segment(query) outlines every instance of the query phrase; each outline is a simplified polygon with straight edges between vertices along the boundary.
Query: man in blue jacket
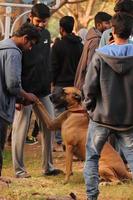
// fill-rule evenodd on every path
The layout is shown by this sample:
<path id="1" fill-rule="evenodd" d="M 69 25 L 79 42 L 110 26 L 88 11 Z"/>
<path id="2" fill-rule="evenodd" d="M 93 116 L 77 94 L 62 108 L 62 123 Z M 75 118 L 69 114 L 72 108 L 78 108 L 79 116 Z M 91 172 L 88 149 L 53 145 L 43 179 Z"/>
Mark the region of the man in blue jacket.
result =
<path id="1" fill-rule="evenodd" d="M 33 44 L 37 42 L 40 36 L 36 28 L 33 26 L 29 24 L 25 24 L 17 31 L 16 31 L 10 39 L 6 39 L 0 42 L 0 96 L 1 94 L 0 101 L 0 175 L 1 177 L 2 165 L 3 161 L 2 154 L 4 147 L 7 131 L 8 124 L 12 123 L 15 109 L 16 96 L 20 96 L 29 101 L 29 105 L 32 102 L 36 101 L 38 99 L 34 94 L 30 93 L 28 93 L 22 88 L 21 83 L 21 76 L 22 64 L 21 66 L 22 51 L 20 50 L 28 50 L 32 48 Z"/>
<path id="2" fill-rule="evenodd" d="M 99 192 L 98 186 L 99 180 L 98 168 L 98 164 L 100 156 L 103 146 L 111 134 L 114 133 L 118 143 L 124 154 L 126 158 L 132 173 L 133 173 L 133 106 L 133 45 L 128 43 L 128 39 L 131 34 L 133 23 L 133 18 L 125 13 L 119 13 L 112 17 L 112 32 L 114 39 L 114 43 L 111 45 L 107 45 L 97 50 L 88 68 L 87 74 L 85 80 L 85 84 L 83 87 L 86 107 L 89 113 L 90 119 L 87 142 L 86 149 L 86 158 L 84 174 L 85 181 L 87 189 L 87 194 L 88 200 L 97 200 Z"/>

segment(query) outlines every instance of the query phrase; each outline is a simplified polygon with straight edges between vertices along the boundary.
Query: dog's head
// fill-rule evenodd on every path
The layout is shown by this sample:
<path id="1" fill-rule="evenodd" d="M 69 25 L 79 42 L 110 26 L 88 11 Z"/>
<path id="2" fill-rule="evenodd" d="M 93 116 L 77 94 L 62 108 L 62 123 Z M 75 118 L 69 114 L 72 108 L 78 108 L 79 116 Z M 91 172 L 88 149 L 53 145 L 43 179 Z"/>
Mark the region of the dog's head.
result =
<path id="1" fill-rule="evenodd" d="M 63 87 L 65 88 L 61 88 L 58 92 L 54 93 L 50 96 L 51 101 L 56 105 L 56 108 L 66 108 L 70 106 L 72 106 L 76 104 L 80 104 L 81 102 L 81 91 L 74 87 Z"/>

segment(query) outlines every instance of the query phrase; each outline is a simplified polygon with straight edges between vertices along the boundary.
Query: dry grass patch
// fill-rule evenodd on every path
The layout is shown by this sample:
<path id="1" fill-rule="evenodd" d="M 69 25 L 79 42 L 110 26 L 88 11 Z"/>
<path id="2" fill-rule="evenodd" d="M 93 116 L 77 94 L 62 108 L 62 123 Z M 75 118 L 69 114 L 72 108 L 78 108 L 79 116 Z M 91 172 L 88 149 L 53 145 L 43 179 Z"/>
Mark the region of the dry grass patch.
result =
<path id="1" fill-rule="evenodd" d="M 70 182 L 65 185 L 63 184 L 64 176 L 63 174 L 58 176 L 53 177 L 46 177 L 42 176 L 41 165 L 41 148 L 40 143 L 36 145 L 26 145 L 25 152 L 25 165 L 28 171 L 32 176 L 32 178 L 26 179 L 18 179 L 14 178 L 14 175 L 12 167 L 11 154 L 11 148 L 7 146 L 4 155 L 4 159 L 3 176 L 11 177 L 12 182 L 8 188 L 4 188 L 0 189 L 0 200 L 57 200 L 65 200 L 69 199 L 69 195 L 72 191 L 76 195 L 78 200 L 86 200 L 85 188 L 84 181 L 82 173 L 83 167 L 83 162 L 77 161 L 73 163 L 73 167 L 74 175 L 70 178 Z M 102 186 L 100 189 L 101 193 L 98 200 L 133 200 L 133 183 L 125 184 L 115 186 Z M 64 152 L 54 152 L 54 163 L 55 167 L 59 168 L 65 171 L 65 157 Z"/>

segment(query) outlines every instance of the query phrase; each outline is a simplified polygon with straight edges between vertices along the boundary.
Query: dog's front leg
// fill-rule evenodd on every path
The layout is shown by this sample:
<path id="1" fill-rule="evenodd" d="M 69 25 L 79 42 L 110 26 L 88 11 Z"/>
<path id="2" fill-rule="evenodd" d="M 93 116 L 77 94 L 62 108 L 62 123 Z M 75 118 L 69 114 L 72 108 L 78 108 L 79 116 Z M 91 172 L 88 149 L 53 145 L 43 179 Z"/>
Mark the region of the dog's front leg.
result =
<path id="1" fill-rule="evenodd" d="M 53 119 L 50 115 L 45 107 L 41 101 L 37 101 L 33 106 L 33 107 L 35 113 L 39 118 L 44 125 L 45 126 L 49 129 L 52 130 L 56 130 L 60 129 L 63 121 L 67 118 L 68 112 L 69 111 L 65 111 L 56 118 Z"/>
<path id="2" fill-rule="evenodd" d="M 73 154 L 73 146 L 71 145 L 66 145 L 66 174 L 64 184 L 68 183 L 69 179 L 69 178 L 72 174 L 72 168 Z"/>

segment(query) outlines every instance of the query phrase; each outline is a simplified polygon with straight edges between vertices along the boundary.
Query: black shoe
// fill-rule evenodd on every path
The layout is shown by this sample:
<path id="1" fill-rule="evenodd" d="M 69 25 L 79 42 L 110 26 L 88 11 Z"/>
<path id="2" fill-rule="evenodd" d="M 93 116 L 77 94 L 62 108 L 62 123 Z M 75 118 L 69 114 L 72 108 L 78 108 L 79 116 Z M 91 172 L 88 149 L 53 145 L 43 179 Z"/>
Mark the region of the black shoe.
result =
<path id="1" fill-rule="evenodd" d="M 32 136 L 31 137 L 27 137 L 25 143 L 31 145 L 37 144 L 38 142 L 37 138 L 36 138 Z"/>
<path id="2" fill-rule="evenodd" d="M 58 169 L 53 169 L 55 170 L 45 172 L 44 175 L 45 176 L 55 176 L 60 174 L 64 174 L 64 172 L 62 170 Z"/>

